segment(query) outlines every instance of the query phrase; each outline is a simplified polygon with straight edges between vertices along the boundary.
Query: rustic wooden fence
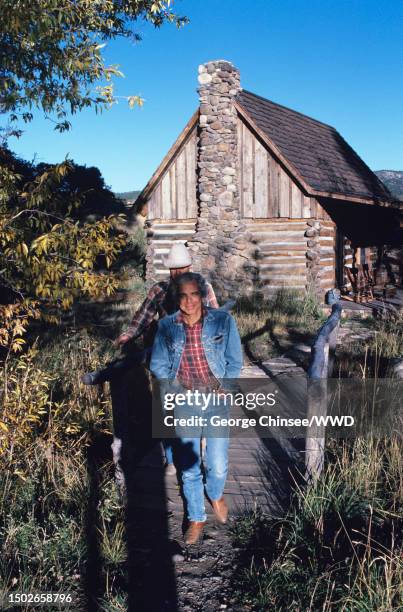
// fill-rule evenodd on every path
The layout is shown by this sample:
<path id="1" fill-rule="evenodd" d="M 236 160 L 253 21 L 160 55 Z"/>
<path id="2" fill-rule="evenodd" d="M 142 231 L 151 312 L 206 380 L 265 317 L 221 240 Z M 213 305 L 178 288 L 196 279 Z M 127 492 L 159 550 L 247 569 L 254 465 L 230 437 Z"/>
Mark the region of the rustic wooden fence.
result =
<path id="1" fill-rule="evenodd" d="M 312 416 L 327 417 L 327 380 L 332 376 L 337 339 L 342 308 L 337 293 L 332 290 L 326 294 L 326 303 L 332 306 L 332 311 L 330 315 L 320 328 L 314 341 L 312 348 L 310 364 L 308 370 L 307 393 L 308 408 L 306 413 L 309 420 Z M 309 428 L 309 433 L 306 439 L 305 454 L 305 474 L 308 482 L 314 482 L 319 476 L 323 468 L 325 441 L 325 425 L 317 424 Z"/>

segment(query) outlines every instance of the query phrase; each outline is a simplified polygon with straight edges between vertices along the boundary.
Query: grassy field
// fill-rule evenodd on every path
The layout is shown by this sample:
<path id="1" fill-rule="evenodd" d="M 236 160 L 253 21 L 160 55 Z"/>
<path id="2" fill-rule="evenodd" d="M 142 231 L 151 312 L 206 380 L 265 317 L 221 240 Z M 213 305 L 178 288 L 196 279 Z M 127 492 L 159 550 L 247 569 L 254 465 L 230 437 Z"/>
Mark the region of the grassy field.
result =
<path id="1" fill-rule="evenodd" d="M 50 340 L 45 335 L 28 354 L 9 363 L 5 383 L 5 418 L 9 431 L 3 442 L 0 477 L 0 537 L 3 543 L 0 561 L 1 591 L 45 592 L 63 590 L 74 594 L 77 598 L 75 610 L 84 610 L 96 599 L 101 602 L 100 610 L 125 610 L 124 569 L 125 560 L 124 509 L 116 491 L 110 452 L 112 437 L 110 393 L 82 385 L 80 378 L 85 371 L 93 370 L 112 357 L 111 342 L 97 329 L 67 327 Z"/>

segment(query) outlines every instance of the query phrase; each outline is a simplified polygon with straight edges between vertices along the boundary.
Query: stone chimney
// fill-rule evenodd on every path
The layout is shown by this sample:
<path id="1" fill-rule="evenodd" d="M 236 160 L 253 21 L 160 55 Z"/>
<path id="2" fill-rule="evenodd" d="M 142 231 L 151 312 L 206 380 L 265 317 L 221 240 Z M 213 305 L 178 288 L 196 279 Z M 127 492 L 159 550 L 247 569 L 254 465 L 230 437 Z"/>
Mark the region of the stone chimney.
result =
<path id="1" fill-rule="evenodd" d="M 229 61 L 217 60 L 199 66 L 198 87 L 200 102 L 199 137 L 197 163 L 197 195 L 199 211 L 195 235 L 189 243 L 194 262 L 194 270 L 201 272 L 212 282 L 221 299 L 228 297 L 234 289 L 240 290 L 239 283 L 242 277 L 242 267 L 246 262 L 244 226 L 241 218 L 238 173 L 237 113 L 233 103 L 234 98 L 241 89 L 239 71 Z"/>

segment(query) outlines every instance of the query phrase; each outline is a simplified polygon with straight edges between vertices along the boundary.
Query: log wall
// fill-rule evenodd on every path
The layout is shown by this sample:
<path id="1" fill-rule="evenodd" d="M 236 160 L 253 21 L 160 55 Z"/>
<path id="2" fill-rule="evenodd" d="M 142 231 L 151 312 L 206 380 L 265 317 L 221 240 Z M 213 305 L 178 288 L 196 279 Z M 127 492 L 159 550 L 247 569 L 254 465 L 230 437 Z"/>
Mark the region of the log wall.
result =
<path id="1" fill-rule="evenodd" d="M 282 289 L 292 289 L 302 294 L 307 290 L 314 291 L 322 300 L 326 291 L 335 286 L 335 227 L 332 221 L 319 221 L 315 219 L 301 219 L 292 219 L 250 220 L 246 223 L 248 232 L 252 237 L 253 248 L 251 258 L 255 266 L 256 285 L 265 295 L 270 296 Z"/>
<path id="2" fill-rule="evenodd" d="M 336 224 L 331 220 L 322 220 L 320 223 L 320 228 L 317 240 L 319 251 L 319 256 L 317 268 L 317 281 L 319 281 L 319 295 L 323 296 L 330 289 L 336 287 L 336 278 L 335 274 L 336 268 Z"/>
<path id="3" fill-rule="evenodd" d="M 307 228 L 306 219 L 287 219 L 282 220 L 274 219 L 258 221 L 252 219 L 247 222 L 247 228 L 252 237 L 253 246 L 252 255 L 256 269 L 256 283 L 263 291 L 265 295 L 270 296 L 282 289 L 292 289 L 302 293 L 305 291 L 307 282 L 307 268 L 306 261 L 307 239 L 304 235 Z"/>

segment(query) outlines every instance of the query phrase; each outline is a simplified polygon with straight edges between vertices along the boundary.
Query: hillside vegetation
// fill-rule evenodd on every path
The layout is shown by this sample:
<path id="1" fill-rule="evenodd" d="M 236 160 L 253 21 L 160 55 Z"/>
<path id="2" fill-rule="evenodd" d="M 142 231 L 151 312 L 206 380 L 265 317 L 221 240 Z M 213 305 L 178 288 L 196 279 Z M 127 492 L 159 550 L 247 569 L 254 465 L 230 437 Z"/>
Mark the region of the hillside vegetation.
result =
<path id="1" fill-rule="evenodd" d="M 135 201 L 140 193 L 140 190 L 132 190 L 134 191 L 120 192 L 116 192 L 115 195 L 118 198 L 127 201 L 127 200 L 131 200 Z"/>

